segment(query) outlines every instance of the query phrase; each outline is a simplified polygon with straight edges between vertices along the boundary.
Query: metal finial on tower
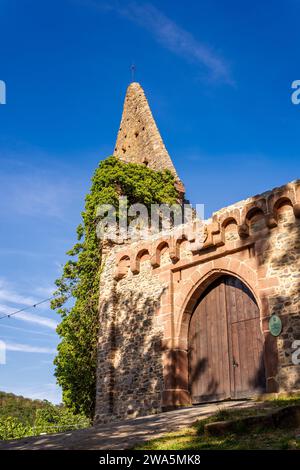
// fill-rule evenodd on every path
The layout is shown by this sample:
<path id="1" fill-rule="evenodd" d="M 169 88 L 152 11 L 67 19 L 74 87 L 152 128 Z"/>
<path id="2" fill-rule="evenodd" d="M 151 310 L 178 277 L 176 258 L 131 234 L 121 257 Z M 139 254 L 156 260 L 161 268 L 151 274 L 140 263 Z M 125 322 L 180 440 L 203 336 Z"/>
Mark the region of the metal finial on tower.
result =
<path id="1" fill-rule="evenodd" d="M 133 63 L 132 63 L 130 68 L 131 72 L 131 81 L 134 82 L 135 75 L 136 69 L 136 65 Z"/>

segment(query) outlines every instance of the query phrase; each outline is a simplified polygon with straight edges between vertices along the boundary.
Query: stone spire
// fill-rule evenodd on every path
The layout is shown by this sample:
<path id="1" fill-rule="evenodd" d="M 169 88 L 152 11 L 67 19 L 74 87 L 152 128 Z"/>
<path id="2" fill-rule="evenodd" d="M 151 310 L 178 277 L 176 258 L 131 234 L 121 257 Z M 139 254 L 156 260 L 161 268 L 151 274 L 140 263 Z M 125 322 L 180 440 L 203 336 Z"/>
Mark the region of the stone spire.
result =
<path id="1" fill-rule="evenodd" d="M 114 155 L 126 162 L 130 162 L 144 164 L 157 171 L 167 169 L 169 169 L 175 176 L 180 190 L 181 183 L 171 159 L 167 151 L 155 122 L 143 90 L 139 83 L 133 82 L 128 87 L 125 98 L 121 122 L 114 151 Z M 180 192 L 185 192 L 183 187 Z"/>

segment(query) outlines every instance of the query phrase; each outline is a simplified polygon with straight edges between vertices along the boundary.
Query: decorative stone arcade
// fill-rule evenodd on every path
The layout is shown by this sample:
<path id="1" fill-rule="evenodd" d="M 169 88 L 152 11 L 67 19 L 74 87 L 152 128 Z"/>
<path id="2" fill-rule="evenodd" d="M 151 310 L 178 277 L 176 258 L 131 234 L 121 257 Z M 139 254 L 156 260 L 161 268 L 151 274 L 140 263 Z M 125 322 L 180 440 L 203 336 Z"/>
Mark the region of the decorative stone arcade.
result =
<path id="1" fill-rule="evenodd" d="M 253 393 L 300 390 L 300 366 L 292 361 L 295 343 L 300 337 L 300 181 L 296 181 L 237 203 L 214 213 L 211 219 L 206 221 L 206 238 L 201 249 L 193 251 L 187 240 L 178 237 L 172 232 L 159 236 L 154 240 L 115 246 L 107 254 L 101 278 L 100 293 L 97 389 L 95 422 L 104 422 L 148 414 L 209 399 L 249 396 Z M 165 147 L 154 143 L 159 136 L 157 128 L 152 126 L 153 115 L 143 114 L 146 104 L 144 95 L 139 85 L 129 86 L 130 96 L 125 98 L 125 106 L 135 96 L 135 120 L 130 128 L 130 115 L 126 114 L 126 134 L 118 137 L 120 144 L 130 132 L 135 138 L 136 119 L 141 121 L 146 136 L 140 146 L 136 145 L 133 160 L 143 164 L 143 148 L 147 145 L 147 165 L 156 167 L 161 156 L 160 168 L 164 167 Z M 269 318 L 275 313 L 280 316 L 283 327 L 279 337 L 272 336 L 269 330 Z M 128 162 L 130 148 L 128 143 L 125 154 Z M 138 99 L 143 97 L 141 109 Z M 254 364 L 254 369 L 250 371 L 249 364 Z M 171 160 L 166 159 L 169 169 Z"/>

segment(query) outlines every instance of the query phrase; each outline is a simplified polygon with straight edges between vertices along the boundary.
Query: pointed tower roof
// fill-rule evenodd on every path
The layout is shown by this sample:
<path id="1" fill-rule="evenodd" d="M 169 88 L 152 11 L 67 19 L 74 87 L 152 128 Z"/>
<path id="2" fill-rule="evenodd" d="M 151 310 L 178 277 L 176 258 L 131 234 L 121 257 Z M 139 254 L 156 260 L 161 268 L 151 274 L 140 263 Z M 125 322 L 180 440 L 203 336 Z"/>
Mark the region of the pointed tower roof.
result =
<path id="1" fill-rule="evenodd" d="M 157 171 L 168 169 L 174 174 L 179 184 L 180 181 L 174 166 L 161 137 L 143 90 L 139 83 L 133 82 L 128 86 L 125 98 L 121 122 L 114 151 L 114 155 L 124 161 L 128 162 L 144 164 Z"/>

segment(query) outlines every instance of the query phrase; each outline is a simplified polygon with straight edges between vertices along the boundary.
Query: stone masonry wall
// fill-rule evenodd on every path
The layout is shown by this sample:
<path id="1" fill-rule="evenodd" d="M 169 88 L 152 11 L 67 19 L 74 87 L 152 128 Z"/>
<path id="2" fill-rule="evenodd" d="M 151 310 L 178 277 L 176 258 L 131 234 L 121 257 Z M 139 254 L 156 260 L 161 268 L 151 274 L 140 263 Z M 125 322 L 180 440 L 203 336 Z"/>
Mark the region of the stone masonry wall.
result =
<path id="1" fill-rule="evenodd" d="M 149 261 L 145 260 L 142 264 L 140 273 L 135 276 L 131 273 L 125 278 L 117 282 L 114 278 L 115 258 L 112 254 L 106 261 L 101 281 L 100 332 L 98 355 L 98 381 L 96 421 L 106 422 L 110 420 L 134 417 L 139 415 L 153 413 L 161 409 L 161 396 L 163 388 L 163 379 L 161 351 L 161 342 L 163 335 L 162 328 L 155 324 L 153 313 L 157 310 L 162 293 L 166 287 L 160 282 L 158 276 L 153 274 Z"/>
<path id="2" fill-rule="evenodd" d="M 97 400 L 95 422 L 103 422 L 147 414 L 190 403 L 188 369 L 188 331 L 190 318 L 200 295 L 214 279 L 223 274 L 233 275 L 241 279 L 253 292 L 260 310 L 262 331 L 264 335 L 264 360 L 266 372 L 266 390 L 270 392 L 300 389 L 300 366 L 292 363 L 293 342 L 300 339 L 300 181 L 296 181 L 217 211 L 206 223 L 203 247 L 194 247 L 192 239 L 177 238 L 174 232 L 164 234 L 153 240 L 137 242 L 112 249 L 104 265 L 100 289 L 100 326 L 98 352 Z M 276 338 L 270 334 L 268 324 L 272 313 L 276 313 L 282 318 L 283 332 Z"/>

